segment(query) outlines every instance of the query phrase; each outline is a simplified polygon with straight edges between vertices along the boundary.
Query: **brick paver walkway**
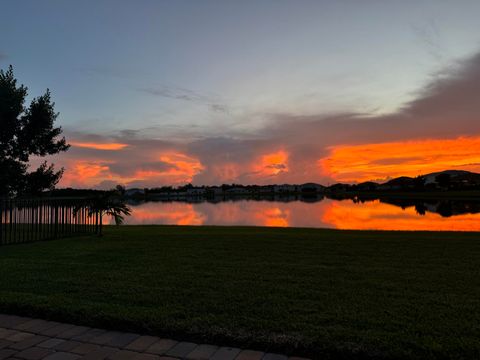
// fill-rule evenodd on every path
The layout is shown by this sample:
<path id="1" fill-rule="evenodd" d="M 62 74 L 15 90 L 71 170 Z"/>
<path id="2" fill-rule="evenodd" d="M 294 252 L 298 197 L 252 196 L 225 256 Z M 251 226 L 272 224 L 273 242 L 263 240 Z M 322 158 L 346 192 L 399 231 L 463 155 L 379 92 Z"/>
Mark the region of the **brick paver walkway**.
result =
<path id="1" fill-rule="evenodd" d="M 24 317 L 0 314 L 0 359 L 47 360 L 105 359 L 134 360 L 186 359 L 199 360 L 303 360 L 297 357 L 288 357 L 284 355 L 203 344 L 197 344 L 189 342 L 182 342 L 150 336 L 105 330 Z"/>

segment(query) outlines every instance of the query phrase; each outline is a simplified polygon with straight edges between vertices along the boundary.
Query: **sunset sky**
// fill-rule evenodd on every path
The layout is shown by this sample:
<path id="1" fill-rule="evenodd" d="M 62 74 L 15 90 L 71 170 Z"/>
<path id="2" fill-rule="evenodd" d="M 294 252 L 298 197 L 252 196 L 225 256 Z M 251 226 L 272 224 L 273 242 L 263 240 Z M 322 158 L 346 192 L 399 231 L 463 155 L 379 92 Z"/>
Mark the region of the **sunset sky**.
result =
<path id="1" fill-rule="evenodd" d="M 29 87 L 30 98 L 50 89 L 60 115 L 58 121 L 72 147 L 68 152 L 50 159 L 66 170 L 60 186 L 108 188 L 120 183 L 132 187 L 193 184 L 249 183 L 358 182 L 368 180 L 382 180 L 401 175 L 413 176 L 446 169 L 480 170 L 480 4 L 478 0 L 334 1 L 308 0 L 194 1 L 118 1 L 20 0 L 1 2 L 0 19 L 0 69 L 12 64 L 18 80 Z"/>

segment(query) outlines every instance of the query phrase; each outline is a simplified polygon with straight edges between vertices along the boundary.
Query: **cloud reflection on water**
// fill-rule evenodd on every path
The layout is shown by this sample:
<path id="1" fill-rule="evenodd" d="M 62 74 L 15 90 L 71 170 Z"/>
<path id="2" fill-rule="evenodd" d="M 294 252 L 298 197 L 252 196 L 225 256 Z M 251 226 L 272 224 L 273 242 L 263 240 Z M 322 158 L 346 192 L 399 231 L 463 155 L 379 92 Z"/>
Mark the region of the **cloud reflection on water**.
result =
<path id="1" fill-rule="evenodd" d="M 146 202 L 133 206 L 132 216 L 126 219 L 126 224 L 163 224 L 186 225 L 239 225 L 293 227 L 308 227 L 345 229 L 402 230 L 437 230 L 480 231 L 480 213 L 463 213 L 447 217 L 435 212 L 440 206 L 427 205 L 427 210 L 423 215 L 418 213 L 419 207 L 411 205 L 404 208 L 376 200 L 364 202 L 355 202 L 351 200 L 344 200 L 340 201 L 328 199 L 315 202 L 292 201 L 288 202 L 243 200 L 212 203 L 208 202 L 191 203 L 185 202 Z"/>

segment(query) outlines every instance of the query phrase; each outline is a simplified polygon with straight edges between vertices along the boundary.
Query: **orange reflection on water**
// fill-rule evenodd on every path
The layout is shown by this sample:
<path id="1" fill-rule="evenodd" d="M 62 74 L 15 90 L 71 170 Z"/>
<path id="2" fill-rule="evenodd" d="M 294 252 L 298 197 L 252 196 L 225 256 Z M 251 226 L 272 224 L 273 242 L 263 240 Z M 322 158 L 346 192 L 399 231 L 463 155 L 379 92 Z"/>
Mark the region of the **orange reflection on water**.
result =
<path id="1" fill-rule="evenodd" d="M 428 212 L 424 215 L 418 215 L 414 207 L 409 207 L 404 210 L 400 207 L 376 201 L 361 203 L 355 203 L 350 200 L 338 201 L 327 199 L 313 203 L 298 201 L 284 202 L 262 201 L 228 201 L 216 203 L 156 202 L 144 203 L 133 207 L 133 214 L 125 220 L 127 224 L 165 224 L 188 225 L 241 225 L 287 227 L 307 227 L 370 230 L 443 230 L 466 231 L 480 231 L 480 214 L 467 214 L 444 217 L 436 213 Z"/>
<path id="2" fill-rule="evenodd" d="M 257 213 L 257 217 L 260 221 L 260 224 L 264 226 L 275 227 L 289 227 L 289 219 L 290 211 L 281 209 L 277 207 L 273 208 L 265 209 L 264 211 Z"/>
<path id="3" fill-rule="evenodd" d="M 241 225 L 279 227 L 298 226 L 321 227 L 320 216 L 324 211 L 324 202 L 312 203 L 294 202 L 250 201 L 242 200 L 240 201 L 228 201 L 216 203 L 210 203 L 206 202 L 198 203 L 174 202 L 149 202 L 134 206 L 132 215 L 126 219 L 126 224 L 165 224 L 188 225 Z"/>
<path id="4" fill-rule="evenodd" d="M 343 201 L 331 201 L 322 216 L 322 221 L 332 227 L 340 229 L 377 230 L 417 230 L 456 231 L 476 231 L 480 230 L 480 214 L 467 214 L 448 217 L 443 217 L 439 214 L 428 212 L 424 215 L 419 215 L 413 206 L 405 209 L 393 205 L 382 203 L 377 200 L 359 204 L 349 200 Z"/>
<path id="5" fill-rule="evenodd" d="M 126 219 L 128 224 L 164 224 L 187 225 L 202 225 L 205 221 L 204 215 L 196 211 L 195 210 L 192 204 L 176 202 L 177 203 L 166 203 L 149 202 L 136 206 L 134 206 L 132 216 Z"/>

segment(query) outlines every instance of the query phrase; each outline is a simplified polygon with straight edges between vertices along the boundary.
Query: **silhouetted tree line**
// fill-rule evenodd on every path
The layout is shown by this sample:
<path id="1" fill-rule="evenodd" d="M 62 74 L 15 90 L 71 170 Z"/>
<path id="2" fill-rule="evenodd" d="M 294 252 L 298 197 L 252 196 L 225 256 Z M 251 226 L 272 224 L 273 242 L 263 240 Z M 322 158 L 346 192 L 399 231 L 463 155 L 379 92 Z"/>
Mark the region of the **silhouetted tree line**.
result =
<path id="1" fill-rule="evenodd" d="M 219 188 L 225 191 L 232 189 L 245 189 L 253 192 L 261 190 L 268 190 L 273 191 L 274 185 L 246 185 L 233 183 L 231 184 L 222 184 L 218 186 L 206 186 L 208 185 L 195 186 L 190 183 L 186 184 L 175 187 L 171 186 L 166 186 L 150 188 L 145 188 L 144 190 L 146 194 L 167 193 L 184 192 L 190 189 L 201 189 L 210 190 L 214 188 Z"/>

